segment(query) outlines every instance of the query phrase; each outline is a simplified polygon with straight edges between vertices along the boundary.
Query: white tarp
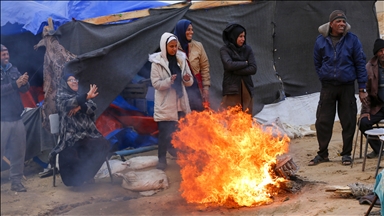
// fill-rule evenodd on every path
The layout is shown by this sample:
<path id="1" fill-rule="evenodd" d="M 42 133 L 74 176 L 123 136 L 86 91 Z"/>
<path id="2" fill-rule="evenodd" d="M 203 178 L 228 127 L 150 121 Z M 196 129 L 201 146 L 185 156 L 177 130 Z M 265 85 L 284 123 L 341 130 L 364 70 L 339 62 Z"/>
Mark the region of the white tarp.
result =
<path id="1" fill-rule="evenodd" d="M 259 123 L 268 125 L 275 124 L 283 129 L 282 131 L 286 131 L 288 135 L 292 138 L 297 137 L 313 134 L 309 128 L 310 125 L 315 124 L 316 119 L 316 115 L 317 105 L 319 100 L 320 92 L 301 96 L 293 97 L 288 97 L 284 100 L 274 104 L 265 105 L 263 109 L 258 114 L 254 116 Z M 358 110 L 359 115 L 361 108 L 361 103 L 358 94 L 356 94 L 356 98 Z M 339 120 L 337 113 L 336 114 L 335 121 Z M 298 134 L 301 130 L 303 134 Z M 292 137 L 289 135 L 293 133 Z"/>

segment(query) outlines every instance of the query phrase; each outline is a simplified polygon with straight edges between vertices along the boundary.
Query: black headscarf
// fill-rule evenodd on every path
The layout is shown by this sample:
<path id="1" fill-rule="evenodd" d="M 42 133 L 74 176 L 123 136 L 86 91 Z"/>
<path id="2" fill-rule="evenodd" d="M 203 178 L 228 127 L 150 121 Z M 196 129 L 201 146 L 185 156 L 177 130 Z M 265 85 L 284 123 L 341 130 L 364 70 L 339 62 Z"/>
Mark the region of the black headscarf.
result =
<path id="1" fill-rule="evenodd" d="M 179 66 L 178 65 L 176 55 L 170 55 L 167 51 L 167 57 L 169 64 L 168 66 L 170 70 L 172 75 L 176 74 L 177 75 L 175 81 L 174 79 L 173 87 L 176 91 L 177 94 L 179 98 L 183 96 L 182 86 L 182 79 L 181 70 Z M 170 38 L 168 38 L 166 42 L 166 48 L 168 43 Z"/>
<path id="2" fill-rule="evenodd" d="M 232 23 L 227 25 L 222 34 L 222 37 L 223 41 L 226 45 L 228 47 L 233 50 L 237 52 L 242 52 L 245 47 L 244 45 L 246 44 L 246 39 L 244 42 L 243 46 L 239 47 L 237 44 L 237 39 L 239 35 L 243 32 L 246 34 L 246 29 L 242 26 L 238 24 L 234 23 Z"/>
<path id="3" fill-rule="evenodd" d="M 230 42 L 236 46 L 236 47 L 240 47 L 237 43 L 237 39 L 242 32 L 245 32 L 245 29 L 240 26 L 236 26 L 236 28 L 235 26 L 231 32 L 230 31 L 229 38 Z"/>

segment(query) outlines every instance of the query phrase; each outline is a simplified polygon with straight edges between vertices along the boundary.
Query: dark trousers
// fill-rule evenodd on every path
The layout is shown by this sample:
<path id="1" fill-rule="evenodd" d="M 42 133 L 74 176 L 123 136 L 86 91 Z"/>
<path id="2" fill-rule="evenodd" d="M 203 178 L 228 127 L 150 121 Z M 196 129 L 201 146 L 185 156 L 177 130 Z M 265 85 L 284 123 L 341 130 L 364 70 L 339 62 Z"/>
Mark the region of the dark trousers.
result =
<path id="1" fill-rule="evenodd" d="M 60 173 L 63 183 L 67 186 L 78 186 L 82 185 L 86 181 L 92 179 L 98 171 L 106 159 L 108 153 L 109 147 L 109 141 L 102 137 L 100 138 L 86 138 L 75 143 L 74 146 L 68 147 L 59 153 L 59 165 Z"/>
<path id="2" fill-rule="evenodd" d="M 353 84 L 349 85 L 337 85 L 323 84 L 320 94 L 320 98 L 317 109 L 316 116 L 316 121 L 315 125 L 319 147 L 318 155 L 324 158 L 328 158 L 328 146 L 332 136 L 334 121 L 335 119 L 336 109 L 338 114 L 342 128 L 343 149 L 342 150 L 341 155 L 351 155 L 354 133 L 355 133 L 356 123 L 357 108 L 355 94 L 355 89 Z"/>
<path id="3" fill-rule="evenodd" d="M 374 115 L 370 115 L 370 119 L 369 121 L 367 117 L 365 117 L 360 120 L 360 130 L 366 137 L 365 132 L 367 130 L 369 130 L 373 128 L 372 126 L 377 123 L 381 121 L 380 120 L 384 119 L 384 107 L 383 107 Z M 379 153 L 381 144 L 379 140 L 374 139 L 370 139 L 369 142 L 370 145 L 374 152 L 377 154 Z"/>
<path id="4" fill-rule="evenodd" d="M 166 156 L 167 150 L 173 155 L 175 156 L 176 152 L 176 151 L 172 144 L 171 143 L 173 131 L 174 133 L 176 129 L 178 122 L 174 121 L 162 121 L 158 123 L 159 132 L 158 137 L 158 154 L 159 162 L 164 163 L 166 163 Z"/>

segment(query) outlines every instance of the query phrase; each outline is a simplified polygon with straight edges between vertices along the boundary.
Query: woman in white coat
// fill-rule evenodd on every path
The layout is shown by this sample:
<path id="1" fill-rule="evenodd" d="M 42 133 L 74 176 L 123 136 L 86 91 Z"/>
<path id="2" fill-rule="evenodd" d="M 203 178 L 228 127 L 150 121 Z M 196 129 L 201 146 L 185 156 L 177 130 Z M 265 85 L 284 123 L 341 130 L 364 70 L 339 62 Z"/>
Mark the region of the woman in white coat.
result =
<path id="1" fill-rule="evenodd" d="M 160 45 L 160 52 L 149 55 L 149 61 L 152 62 L 151 71 L 151 79 L 152 85 L 155 89 L 154 121 L 158 123 L 159 134 L 158 137 L 158 157 L 159 159 L 157 168 L 163 170 L 167 167 L 166 157 L 167 149 L 171 155 L 176 156 L 176 152 L 171 143 L 172 134 L 176 129 L 179 118 L 191 112 L 188 96 L 185 87 L 191 86 L 193 83 L 192 75 L 187 63 L 185 53 L 178 51 L 178 42 L 177 37 L 173 34 L 166 32 L 161 36 Z"/>

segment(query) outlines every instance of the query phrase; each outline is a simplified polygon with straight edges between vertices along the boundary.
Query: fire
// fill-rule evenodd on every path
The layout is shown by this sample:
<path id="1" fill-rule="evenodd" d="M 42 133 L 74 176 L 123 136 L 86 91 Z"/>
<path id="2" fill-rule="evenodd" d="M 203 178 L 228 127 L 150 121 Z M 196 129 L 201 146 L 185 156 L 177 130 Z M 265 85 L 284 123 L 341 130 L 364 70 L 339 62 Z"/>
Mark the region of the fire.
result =
<path id="1" fill-rule="evenodd" d="M 190 203 L 210 203 L 220 205 L 254 206 L 271 203 L 273 201 L 271 197 L 277 194 L 280 184 L 286 180 L 277 176 L 273 170 L 277 156 L 287 152 L 290 139 L 286 136 L 273 137 L 272 131 L 265 131 L 247 114 L 238 107 L 220 112 L 209 110 L 202 112 L 193 112 L 179 121 L 179 131 L 174 133 L 172 143 L 179 151 L 177 162 L 180 166 L 182 179 L 180 190 L 184 199 Z"/>

